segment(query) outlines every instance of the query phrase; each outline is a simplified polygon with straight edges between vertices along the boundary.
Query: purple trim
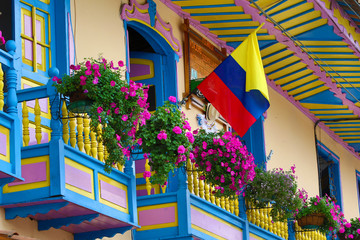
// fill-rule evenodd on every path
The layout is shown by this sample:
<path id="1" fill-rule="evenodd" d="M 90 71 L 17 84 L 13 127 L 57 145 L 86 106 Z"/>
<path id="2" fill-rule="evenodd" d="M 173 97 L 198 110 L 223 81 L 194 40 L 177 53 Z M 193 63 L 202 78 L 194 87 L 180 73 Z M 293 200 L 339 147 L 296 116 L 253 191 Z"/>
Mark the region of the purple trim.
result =
<path id="1" fill-rule="evenodd" d="M 235 226 L 231 227 L 221 222 L 220 222 L 213 218 L 198 211 L 193 208 L 191 208 L 191 224 L 193 224 L 201 228 L 217 235 L 221 237 L 225 238 L 229 240 L 242 240 L 242 232 L 240 229 L 236 229 Z"/>
<path id="2" fill-rule="evenodd" d="M 100 179 L 101 197 L 103 199 L 111 202 L 124 208 L 127 208 L 127 198 L 126 191 L 101 180 Z"/>
<path id="3" fill-rule="evenodd" d="M 0 133 L 0 154 L 5 155 L 3 156 L 7 156 L 7 135 L 6 135 L 2 133 Z"/>
<path id="4" fill-rule="evenodd" d="M 334 31 L 337 35 L 342 36 L 344 40 L 354 52 L 354 54 L 360 57 L 360 48 L 359 43 L 355 43 L 357 42 L 351 34 L 347 32 L 346 28 L 341 24 L 340 24 L 338 20 L 334 15 L 334 11 L 335 9 L 339 10 L 342 17 L 348 21 L 350 26 L 355 28 L 355 33 L 356 31 L 359 35 L 360 34 L 360 30 L 356 24 L 350 17 L 338 4 L 335 0 L 329 0 L 330 4 L 330 9 L 328 9 L 323 1 L 319 0 L 310 0 L 308 1 L 314 4 L 314 9 L 319 11 L 321 12 L 322 18 L 329 19 L 328 23 L 329 25 L 334 27 Z"/>
<path id="5" fill-rule="evenodd" d="M 135 170 L 136 174 L 139 173 L 143 173 L 145 170 L 146 159 L 142 159 L 140 160 L 136 160 L 135 163 Z"/>
<path id="6" fill-rule="evenodd" d="M 24 17 L 24 34 L 27 36 L 32 38 L 33 37 L 32 32 L 32 17 L 31 17 L 27 15 L 23 15 Z"/>
<path id="7" fill-rule="evenodd" d="M 33 60 L 33 53 L 32 42 L 26 39 L 24 39 L 24 44 L 25 44 L 24 48 L 25 54 L 25 58 L 31 61 Z"/>
<path id="8" fill-rule="evenodd" d="M 74 65 L 75 63 L 75 52 L 74 39 L 72 27 L 70 15 L 68 12 L 68 33 L 69 51 L 69 61 L 70 65 Z"/>
<path id="9" fill-rule="evenodd" d="M 149 16 L 148 12 L 144 13 L 141 12 L 137 9 L 143 10 L 147 10 L 149 9 L 149 5 L 148 3 L 143 5 L 138 4 L 135 0 L 130 0 L 130 4 L 125 4 L 122 8 L 121 17 L 123 20 L 130 21 L 133 19 L 136 19 L 144 22 L 151 26 L 150 16 Z M 154 29 L 155 29 L 161 33 L 168 41 L 168 42 L 172 47 L 180 58 L 182 57 L 182 50 L 180 42 L 174 37 L 173 33 L 173 29 L 171 25 L 162 20 L 161 16 L 157 13 L 156 14 L 155 22 Z"/>
<path id="10" fill-rule="evenodd" d="M 360 116 L 360 109 L 354 103 L 347 99 L 345 94 L 338 88 L 336 83 L 332 81 L 330 77 L 327 77 L 325 72 L 323 72 L 319 66 L 315 65 L 313 61 L 309 58 L 307 54 L 303 52 L 301 48 L 295 45 L 294 42 L 284 35 L 283 35 L 281 31 L 275 28 L 273 24 L 267 21 L 265 16 L 258 14 L 258 10 L 250 5 L 250 2 L 246 0 L 235 0 L 235 4 L 242 7 L 245 14 L 251 15 L 253 21 L 257 21 L 264 24 L 263 28 L 267 29 L 269 35 L 274 35 L 277 41 L 287 46 L 287 49 L 294 52 L 294 55 L 300 58 L 303 63 L 307 64 L 307 68 L 313 71 L 313 74 L 319 77 L 319 80 L 324 82 L 324 86 L 328 86 L 330 91 L 337 97 L 342 100 L 343 105 L 348 106 L 349 110 L 353 110 L 354 114 Z M 272 86 L 276 91 L 282 95 L 296 106 L 301 111 L 313 121 L 315 122 L 318 120 L 308 109 L 304 108 L 290 96 L 282 89 L 273 82 L 268 80 L 268 84 Z M 317 125 L 320 127 L 331 137 L 340 144 L 351 153 L 358 159 L 360 160 L 360 156 L 355 152 L 353 148 L 346 143 L 323 123 L 322 122 Z M 294 104 L 295 102 L 298 104 Z"/>
<path id="11" fill-rule="evenodd" d="M 45 181 L 47 180 L 47 175 L 46 162 L 39 162 L 37 163 L 23 165 L 21 166 L 22 176 L 23 177 L 25 181 L 22 181 L 16 180 L 13 182 L 8 184 L 8 186 L 13 186 L 26 184 Z"/>
<path id="12" fill-rule="evenodd" d="M 150 65 L 140 64 L 130 64 L 130 68 L 133 68 L 133 71 L 130 72 L 130 78 L 141 76 L 147 75 L 151 73 Z"/>
<path id="13" fill-rule="evenodd" d="M 137 192 L 137 196 L 147 196 L 148 194 L 147 195 L 147 190 L 146 189 L 143 189 L 135 191 Z M 153 187 L 151 190 L 151 194 L 149 195 L 154 195 L 155 194 L 155 190 Z"/>
<path id="14" fill-rule="evenodd" d="M 160 208 L 145 210 L 141 210 L 138 212 L 139 218 L 139 225 L 144 226 L 169 223 L 175 222 L 175 207 L 173 206 L 171 207 Z"/>
<path id="15" fill-rule="evenodd" d="M 318 141 L 317 146 L 319 147 L 325 151 L 327 153 L 337 160 L 339 161 L 340 160 L 338 156 L 337 156 L 333 153 L 320 143 Z"/>
<path id="16" fill-rule="evenodd" d="M 93 192 L 91 175 L 90 174 L 71 166 L 67 164 L 65 164 L 65 177 L 66 183 L 78 188 L 86 191 L 90 193 L 92 193 Z"/>
<path id="17" fill-rule="evenodd" d="M 211 33 L 209 29 L 201 25 L 200 21 L 193 19 L 192 19 L 190 14 L 182 10 L 181 7 L 175 4 L 169 0 L 159 0 L 162 2 L 174 12 L 184 19 L 189 19 L 189 21 L 190 25 L 194 27 L 196 29 L 203 34 L 214 43 L 222 48 L 226 48 L 229 54 L 231 52 L 235 49 L 234 48 L 227 45 L 226 41 L 219 39 L 216 34 Z"/>

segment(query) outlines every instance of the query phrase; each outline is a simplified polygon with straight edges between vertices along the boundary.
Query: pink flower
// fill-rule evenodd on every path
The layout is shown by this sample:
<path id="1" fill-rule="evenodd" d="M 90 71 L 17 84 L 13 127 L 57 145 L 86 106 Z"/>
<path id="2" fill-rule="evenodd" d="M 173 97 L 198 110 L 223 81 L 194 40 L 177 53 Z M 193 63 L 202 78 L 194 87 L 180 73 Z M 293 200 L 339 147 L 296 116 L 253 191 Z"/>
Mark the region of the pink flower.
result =
<path id="1" fill-rule="evenodd" d="M 116 82 L 115 81 L 111 81 L 110 84 L 113 88 L 116 84 Z"/>
<path id="2" fill-rule="evenodd" d="M 143 142 L 142 143 L 142 138 L 139 138 L 137 141 L 137 143 L 141 146 Z"/>
<path id="3" fill-rule="evenodd" d="M 93 82 L 93 84 L 98 84 L 98 77 L 94 77 Z"/>
<path id="4" fill-rule="evenodd" d="M 185 153 L 185 147 L 182 145 L 181 144 L 178 148 L 178 154 L 182 154 Z"/>
<path id="5" fill-rule="evenodd" d="M 111 104 L 110 102 L 110 107 L 113 108 L 117 107 L 116 106 L 116 103 L 112 102 Z"/>
<path id="6" fill-rule="evenodd" d="M 176 103 L 176 98 L 174 96 L 170 96 L 169 99 L 170 102 Z"/>
<path id="7" fill-rule="evenodd" d="M 350 235 L 349 233 L 348 238 L 353 239 L 354 237 L 351 233 Z"/>
<path id="8" fill-rule="evenodd" d="M 98 116 L 98 119 L 101 124 L 101 116 Z"/>
<path id="9" fill-rule="evenodd" d="M 360 229 L 357 229 L 357 233 L 360 234 Z M 359 221 L 360 221 L 360 220 L 359 219 Z"/>
<path id="10" fill-rule="evenodd" d="M 123 67 L 124 65 L 124 63 L 121 59 L 118 63 L 119 67 Z"/>
<path id="11" fill-rule="evenodd" d="M 345 224 L 346 229 L 347 228 L 351 228 L 351 222 L 350 224 L 349 222 Z"/>
<path id="12" fill-rule="evenodd" d="M 121 138 L 117 133 L 116 136 L 117 141 L 120 141 L 121 139 Z"/>
<path id="13" fill-rule="evenodd" d="M 103 113 L 103 109 L 100 105 L 97 109 L 97 113 L 98 111 L 99 115 L 102 111 Z"/>
<path id="14" fill-rule="evenodd" d="M 143 176 L 144 178 L 148 178 L 151 177 L 151 172 L 149 171 L 144 171 Z"/>
<path id="15" fill-rule="evenodd" d="M 175 126 L 173 129 L 173 132 L 176 134 L 181 134 L 182 132 L 181 128 L 179 126 Z"/>
<path id="16" fill-rule="evenodd" d="M 164 139 L 165 141 L 167 139 L 167 135 L 165 131 L 163 130 L 161 130 L 159 134 L 157 136 L 158 139 L 160 140 Z"/>
<path id="17" fill-rule="evenodd" d="M 99 65 L 97 64 L 93 64 L 92 68 L 95 70 L 99 70 Z"/>
<path id="18" fill-rule="evenodd" d="M 121 89 L 121 92 L 127 93 L 125 92 L 128 92 L 128 88 L 124 87 L 121 87 L 120 91 Z"/>
<path id="19" fill-rule="evenodd" d="M 85 76 L 80 76 L 80 85 L 83 85 L 81 86 L 86 85 L 86 81 L 87 77 Z"/>
<path id="20" fill-rule="evenodd" d="M 207 143 L 204 141 L 202 144 L 204 150 L 208 149 L 207 148 Z"/>
<path id="21" fill-rule="evenodd" d="M 107 115 L 110 115 L 111 111 L 109 108 L 107 111 Z"/>
<path id="22" fill-rule="evenodd" d="M 114 110 L 115 114 L 119 114 L 119 108 L 117 108 Z"/>
<path id="23" fill-rule="evenodd" d="M 205 180 L 205 176 L 202 175 L 198 178 L 201 180 Z"/>
<path id="24" fill-rule="evenodd" d="M 185 134 L 191 144 L 192 143 L 194 142 L 194 138 L 192 133 L 190 132 L 186 132 L 186 134 Z"/>
<path id="25" fill-rule="evenodd" d="M 128 117 L 127 115 L 124 115 L 120 118 L 124 121 L 127 121 Z"/>
<path id="26" fill-rule="evenodd" d="M 91 75 L 92 73 L 93 72 L 89 69 L 85 71 L 85 75 Z"/>
<path id="27" fill-rule="evenodd" d="M 88 90 L 86 89 L 85 88 L 84 93 L 88 93 Z"/>
<path id="28" fill-rule="evenodd" d="M 345 231 L 345 229 L 344 228 L 340 228 L 339 231 L 339 233 L 344 233 Z"/>

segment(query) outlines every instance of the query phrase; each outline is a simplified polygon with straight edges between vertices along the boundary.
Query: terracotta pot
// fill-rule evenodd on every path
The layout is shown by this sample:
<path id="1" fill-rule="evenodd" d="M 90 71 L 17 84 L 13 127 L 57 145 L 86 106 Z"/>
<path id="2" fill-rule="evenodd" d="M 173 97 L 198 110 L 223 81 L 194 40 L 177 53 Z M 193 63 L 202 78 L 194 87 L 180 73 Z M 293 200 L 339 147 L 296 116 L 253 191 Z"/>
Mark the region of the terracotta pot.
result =
<path id="1" fill-rule="evenodd" d="M 315 213 L 303 217 L 297 220 L 300 227 L 304 229 L 315 229 L 324 224 L 325 215 L 320 213 Z"/>

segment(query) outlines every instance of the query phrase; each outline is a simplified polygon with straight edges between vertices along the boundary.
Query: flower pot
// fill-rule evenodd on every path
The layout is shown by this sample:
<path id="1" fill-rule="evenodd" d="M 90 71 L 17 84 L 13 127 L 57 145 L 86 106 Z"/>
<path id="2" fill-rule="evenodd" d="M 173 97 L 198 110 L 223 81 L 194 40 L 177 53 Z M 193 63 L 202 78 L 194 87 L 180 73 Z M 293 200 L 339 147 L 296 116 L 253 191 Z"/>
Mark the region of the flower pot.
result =
<path id="1" fill-rule="evenodd" d="M 316 229 L 320 226 L 323 225 L 325 217 L 324 214 L 318 213 L 315 213 L 308 215 L 301 218 L 297 220 L 300 227 L 304 229 Z"/>
<path id="2" fill-rule="evenodd" d="M 337 233 L 337 235 L 340 240 L 345 240 L 350 238 L 346 238 L 346 234 L 344 233 Z M 355 237 L 351 239 L 355 240 L 360 240 L 360 236 L 354 236 Z"/>
<path id="3" fill-rule="evenodd" d="M 75 113 L 89 113 L 90 111 L 90 109 L 93 103 L 93 101 L 88 98 L 87 95 L 80 91 L 69 93 L 70 103 L 67 107 L 70 112 Z"/>

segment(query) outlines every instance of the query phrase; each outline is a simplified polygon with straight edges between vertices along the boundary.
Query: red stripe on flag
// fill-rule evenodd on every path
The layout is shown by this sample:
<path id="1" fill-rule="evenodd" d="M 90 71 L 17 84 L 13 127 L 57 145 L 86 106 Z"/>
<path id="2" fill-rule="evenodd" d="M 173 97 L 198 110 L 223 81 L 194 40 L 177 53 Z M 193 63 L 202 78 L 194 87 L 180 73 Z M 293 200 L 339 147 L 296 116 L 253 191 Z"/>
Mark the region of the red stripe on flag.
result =
<path id="1" fill-rule="evenodd" d="M 218 76 L 215 72 L 213 72 L 197 87 L 202 93 L 213 105 L 239 135 L 243 137 L 247 131 L 256 120 L 249 112 L 242 103 L 224 83 Z"/>

